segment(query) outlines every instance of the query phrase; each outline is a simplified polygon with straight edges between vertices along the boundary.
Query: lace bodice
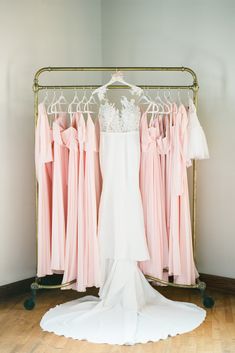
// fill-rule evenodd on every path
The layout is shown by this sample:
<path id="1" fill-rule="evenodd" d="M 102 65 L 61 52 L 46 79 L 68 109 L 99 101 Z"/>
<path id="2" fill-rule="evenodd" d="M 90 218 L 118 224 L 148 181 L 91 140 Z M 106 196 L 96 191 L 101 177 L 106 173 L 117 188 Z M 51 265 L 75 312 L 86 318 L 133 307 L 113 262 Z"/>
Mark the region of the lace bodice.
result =
<path id="1" fill-rule="evenodd" d="M 101 131 L 106 132 L 127 132 L 139 130 L 140 112 L 139 107 L 135 103 L 135 99 L 128 100 L 124 95 L 121 100 L 122 107 L 120 111 L 116 108 L 114 104 L 107 101 L 100 105 L 99 114 L 99 119 Z"/>

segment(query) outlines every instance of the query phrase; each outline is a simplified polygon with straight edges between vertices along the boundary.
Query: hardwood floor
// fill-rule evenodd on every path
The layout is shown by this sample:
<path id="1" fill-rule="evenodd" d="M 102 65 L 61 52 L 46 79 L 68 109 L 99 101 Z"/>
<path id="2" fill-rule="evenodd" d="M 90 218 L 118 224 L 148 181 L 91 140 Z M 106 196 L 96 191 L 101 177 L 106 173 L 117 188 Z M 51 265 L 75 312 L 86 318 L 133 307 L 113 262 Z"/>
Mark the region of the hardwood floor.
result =
<path id="1" fill-rule="evenodd" d="M 0 303 L 0 353 L 91 353 L 188 353 L 235 353 L 235 296 L 208 290 L 208 294 L 212 296 L 215 300 L 215 305 L 213 309 L 207 309 L 207 317 L 205 321 L 202 325 L 192 332 L 163 340 L 154 343 L 140 344 L 132 346 L 122 346 L 102 344 L 93 344 L 86 341 L 81 341 L 70 339 L 50 333 L 44 332 L 40 328 L 39 323 L 42 316 L 49 308 L 61 303 L 77 298 L 79 294 L 73 291 L 59 290 L 48 290 L 44 291 L 38 291 L 36 306 L 32 311 L 24 310 L 23 303 L 28 296 L 27 294 L 10 298 Z M 199 291 L 193 290 L 166 288 L 157 289 L 166 296 L 171 299 L 183 301 L 189 301 L 202 306 Z"/>

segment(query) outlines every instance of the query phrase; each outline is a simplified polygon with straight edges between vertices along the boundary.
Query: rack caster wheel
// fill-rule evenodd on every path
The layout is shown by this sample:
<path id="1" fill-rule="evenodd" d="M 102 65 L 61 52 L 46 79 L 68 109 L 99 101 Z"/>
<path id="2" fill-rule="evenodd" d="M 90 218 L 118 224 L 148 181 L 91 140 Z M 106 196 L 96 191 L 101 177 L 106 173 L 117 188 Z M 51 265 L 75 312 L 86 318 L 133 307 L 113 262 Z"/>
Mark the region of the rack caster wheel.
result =
<path id="1" fill-rule="evenodd" d="M 31 297 L 25 300 L 24 303 L 24 307 L 26 310 L 30 310 L 34 309 L 36 302 L 36 290 L 39 289 L 39 286 L 37 282 L 33 282 L 31 285 Z"/>
<path id="2" fill-rule="evenodd" d="M 30 310 L 34 309 L 35 305 L 35 300 L 33 298 L 29 298 L 25 300 L 24 303 L 24 307 L 26 310 Z"/>
<path id="3" fill-rule="evenodd" d="M 201 281 L 198 281 L 198 287 L 200 291 L 203 305 L 206 308 L 212 308 L 214 305 L 214 299 L 211 297 L 206 295 L 205 290 L 206 292 L 206 283 Z"/>
<path id="4" fill-rule="evenodd" d="M 205 308 L 212 308 L 214 305 L 214 299 L 212 297 L 204 295 L 203 300 L 203 304 Z"/>

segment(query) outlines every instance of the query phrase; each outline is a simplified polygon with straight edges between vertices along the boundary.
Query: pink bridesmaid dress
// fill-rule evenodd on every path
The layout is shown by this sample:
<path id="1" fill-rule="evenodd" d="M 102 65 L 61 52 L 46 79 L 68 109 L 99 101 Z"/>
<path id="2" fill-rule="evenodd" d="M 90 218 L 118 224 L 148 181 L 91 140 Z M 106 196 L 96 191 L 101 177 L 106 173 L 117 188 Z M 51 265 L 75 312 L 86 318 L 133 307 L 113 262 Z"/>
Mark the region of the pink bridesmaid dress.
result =
<path id="1" fill-rule="evenodd" d="M 78 112 L 72 118 L 71 126 L 63 132 L 63 139 L 69 151 L 68 168 L 68 194 L 67 221 L 66 236 L 65 255 L 64 272 L 63 279 L 62 283 L 64 283 L 77 279 L 77 249 L 78 227 L 78 167 L 79 161 L 78 138 L 77 128 L 78 118 Z M 73 284 L 62 288 L 63 289 L 75 289 L 77 284 Z"/>
<path id="2" fill-rule="evenodd" d="M 191 165 L 191 160 L 188 161 L 187 154 L 188 142 L 187 129 L 188 121 L 187 112 L 184 106 L 182 104 L 179 108 L 179 111 L 177 115 L 177 119 L 179 122 L 179 137 L 178 139 L 180 156 L 181 166 L 181 192 L 179 198 L 179 234 L 181 271 L 179 275 L 174 277 L 174 282 L 182 284 L 195 284 L 196 279 L 199 275 L 195 266 L 193 254 L 192 237 L 190 210 L 188 187 L 187 172 L 187 167 Z"/>
<path id="3" fill-rule="evenodd" d="M 86 286 L 89 287 L 93 286 L 100 287 L 100 273 L 99 250 L 97 231 L 98 206 L 100 187 L 99 174 L 97 170 L 98 153 L 99 149 L 97 137 L 97 129 L 89 113 L 88 116 L 86 126 L 86 150 L 85 173 L 84 193 L 85 197 L 85 218 L 86 222 L 85 233 L 86 240 L 85 245 L 86 263 Z"/>
<path id="4" fill-rule="evenodd" d="M 164 126 L 164 117 L 161 115 L 160 115 L 155 119 L 154 123 L 156 123 L 158 120 L 159 125 L 160 135 L 157 139 L 157 144 L 159 149 L 160 155 L 160 162 L 162 178 L 162 184 L 163 190 L 162 197 L 163 208 L 164 210 L 165 211 L 166 207 L 166 196 L 165 192 L 166 176 L 166 152 L 167 154 L 166 145 L 166 140 Z M 164 212 L 165 220 L 165 225 L 166 223 L 166 213 L 167 212 Z M 167 267 L 168 265 L 168 258 L 167 260 Z M 168 240 L 167 238 L 167 242 L 168 244 Z"/>
<path id="5" fill-rule="evenodd" d="M 150 260 L 140 262 L 139 265 L 144 274 L 148 274 L 163 280 L 164 254 L 163 250 L 164 246 L 164 242 L 163 237 L 166 236 L 166 229 L 164 235 L 165 223 L 164 219 L 165 215 L 165 210 L 162 202 L 163 194 L 162 176 L 161 174 L 160 157 L 157 144 L 157 137 L 159 137 L 159 128 L 158 124 L 148 127 L 147 115 L 145 112 L 141 118 L 141 153 L 140 176 L 140 186 L 142 198 L 144 214 L 145 228 L 146 235 L 149 253 L 150 253 Z"/>
<path id="6" fill-rule="evenodd" d="M 171 129 L 173 114 L 175 113 L 169 113 L 171 114 L 165 116 L 164 119 L 164 125 L 165 135 L 167 143 L 167 147 L 165 153 L 165 183 L 164 187 L 165 199 L 165 209 L 166 227 L 168 242 L 168 252 L 169 250 L 170 226 L 170 216 L 171 194 L 171 149 L 172 151 L 171 142 Z M 174 112 L 176 108 L 173 103 L 172 106 L 173 112 Z M 169 263 L 169 252 L 168 254 L 168 265 Z"/>
<path id="7" fill-rule="evenodd" d="M 65 244 L 66 230 L 67 206 L 67 184 L 68 154 L 68 150 L 63 140 L 63 132 L 66 127 L 66 116 L 67 115 L 63 114 L 56 119 L 53 123 L 54 156 L 53 173 L 53 191 L 52 200 L 53 204 L 52 215 L 52 241 L 51 264 L 52 271 L 60 273 L 64 271 Z"/>
<path id="8" fill-rule="evenodd" d="M 76 116 L 77 122 L 77 134 L 79 150 L 78 165 L 78 211 L 77 209 L 78 215 L 78 226 L 77 249 L 77 281 L 75 287 L 77 291 L 86 291 L 86 276 L 87 278 L 85 262 L 86 257 L 85 240 L 85 212 L 84 210 L 85 206 L 84 193 L 85 171 L 85 144 L 86 132 L 85 121 L 83 115 L 81 113 Z"/>
<path id="9" fill-rule="evenodd" d="M 161 172 L 161 182 L 162 190 L 161 194 L 162 206 L 162 228 L 163 248 L 163 268 L 168 270 L 169 256 L 169 252 L 168 237 L 167 230 L 166 207 L 166 156 L 169 151 L 170 147 L 169 140 L 165 134 L 164 123 L 165 117 L 160 115 L 155 119 L 154 124 L 159 124 L 158 135 L 156 140 L 157 144 L 158 153 L 159 153 Z M 164 272 L 164 280 L 168 280 L 168 273 Z"/>
<path id="10" fill-rule="evenodd" d="M 99 147 L 100 145 L 100 128 L 99 121 L 97 118 L 95 121 L 95 136 L 96 140 L 95 147 L 94 160 L 95 168 L 94 166 L 95 171 L 95 175 L 96 191 L 96 195 L 97 213 L 97 225 L 98 223 L 98 215 L 100 200 L 102 188 L 102 179 L 100 165 Z"/>
<path id="11" fill-rule="evenodd" d="M 180 152 L 179 132 L 180 124 L 180 117 L 177 113 L 177 107 L 173 105 L 173 111 L 169 127 L 170 131 L 170 152 L 168 158 L 168 194 L 169 208 L 168 212 L 169 236 L 169 275 L 178 275 L 181 273 L 180 250 L 180 242 L 179 219 L 180 212 L 179 203 L 179 196 L 182 191 L 182 168 Z"/>
<path id="12" fill-rule="evenodd" d="M 50 259 L 51 259 L 51 219 L 52 205 L 51 201 L 52 195 L 52 163 L 53 159 L 52 140 L 52 132 L 49 123 L 48 118 L 44 104 L 40 103 L 38 107 L 38 116 L 35 139 L 35 154 L 36 176 L 38 184 L 38 227 L 37 231 L 38 235 L 37 244 L 37 276 L 40 277 L 52 274 Z"/>

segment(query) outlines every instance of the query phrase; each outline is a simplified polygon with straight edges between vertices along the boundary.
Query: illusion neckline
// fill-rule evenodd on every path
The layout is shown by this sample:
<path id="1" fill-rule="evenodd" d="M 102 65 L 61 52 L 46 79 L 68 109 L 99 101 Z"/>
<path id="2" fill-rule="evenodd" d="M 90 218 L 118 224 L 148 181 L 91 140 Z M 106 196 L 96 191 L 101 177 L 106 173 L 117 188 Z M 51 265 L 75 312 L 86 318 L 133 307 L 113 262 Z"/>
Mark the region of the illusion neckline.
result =
<path id="1" fill-rule="evenodd" d="M 121 106 L 121 108 L 118 108 L 114 102 L 111 102 L 106 98 L 104 103 L 100 103 L 100 107 L 99 110 L 100 112 L 101 108 L 108 107 L 110 108 L 117 114 L 119 118 L 122 118 L 125 111 L 128 110 L 128 106 L 130 106 L 130 105 L 134 108 L 135 108 L 141 113 L 140 107 L 136 104 L 135 103 L 135 99 L 131 98 L 132 99 L 128 99 L 126 96 L 122 96 L 120 100 Z M 125 103 L 122 102 L 126 102 L 126 106 Z"/>

